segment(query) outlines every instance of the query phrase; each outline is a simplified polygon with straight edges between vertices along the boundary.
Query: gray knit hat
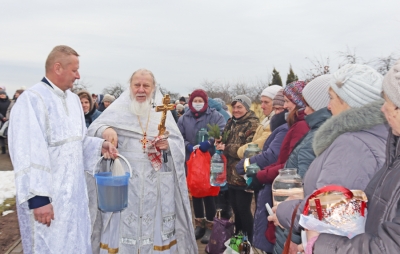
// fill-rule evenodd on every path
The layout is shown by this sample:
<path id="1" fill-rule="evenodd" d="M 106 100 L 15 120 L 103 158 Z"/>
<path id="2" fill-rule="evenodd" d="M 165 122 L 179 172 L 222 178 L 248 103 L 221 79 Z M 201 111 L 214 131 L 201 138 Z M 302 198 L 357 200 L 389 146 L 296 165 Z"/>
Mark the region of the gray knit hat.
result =
<path id="1" fill-rule="evenodd" d="M 400 60 L 398 60 L 385 76 L 383 82 L 383 90 L 386 96 L 398 107 L 400 107 Z"/>
<path id="2" fill-rule="evenodd" d="M 105 94 L 103 99 L 102 102 L 105 102 L 106 101 L 111 103 L 114 102 L 115 98 L 114 96 L 109 94 Z"/>
<path id="3" fill-rule="evenodd" d="M 329 102 L 329 92 L 328 92 L 332 75 L 330 74 L 326 74 L 317 77 L 311 81 L 306 85 L 302 91 L 302 95 L 305 100 L 310 107 L 315 111 L 319 111 L 318 110 L 328 106 Z"/>
<path id="4" fill-rule="evenodd" d="M 248 112 L 249 110 L 250 112 L 250 108 L 252 103 L 250 98 L 249 98 L 245 95 L 240 95 L 236 96 L 231 103 L 232 107 L 235 102 L 239 102 L 243 104 Z"/>
<path id="5" fill-rule="evenodd" d="M 330 82 L 330 86 L 340 98 L 346 102 L 349 106 L 353 108 L 361 107 L 367 104 L 377 100 L 381 98 L 380 94 L 382 89 L 382 84 L 383 76 L 370 66 L 358 64 L 348 64 L 345 65 L 334 73 L 331 81 Z"/>
<path id="6" fill-rule="evenodd" d="M 273 99 L 273 107 L 276 106 L 282 106 L 283 108 L 284 104 L 284 100 L 283 89 L 279 90 Z"/>

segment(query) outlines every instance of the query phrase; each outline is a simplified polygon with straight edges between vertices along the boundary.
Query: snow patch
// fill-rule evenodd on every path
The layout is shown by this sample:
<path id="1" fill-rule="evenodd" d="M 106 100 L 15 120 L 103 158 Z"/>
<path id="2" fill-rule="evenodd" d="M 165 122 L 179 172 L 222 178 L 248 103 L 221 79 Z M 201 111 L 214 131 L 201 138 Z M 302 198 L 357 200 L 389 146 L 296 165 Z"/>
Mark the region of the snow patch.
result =
<path id="1" fill-rule="evenodd" d="M 0 204 L 1 204 L 8 198 L 13 198 L 16 194 L 15 182 L 14 177 L 14 171 L 0 171 Z"/>
<path id="2" fill-rule="evenodd" d="M 5 216 L 9 214 L 15 212 L 12 210 L 7 210 L 9 211 L 4 211 L 2 215 L 3 216 Z"/>

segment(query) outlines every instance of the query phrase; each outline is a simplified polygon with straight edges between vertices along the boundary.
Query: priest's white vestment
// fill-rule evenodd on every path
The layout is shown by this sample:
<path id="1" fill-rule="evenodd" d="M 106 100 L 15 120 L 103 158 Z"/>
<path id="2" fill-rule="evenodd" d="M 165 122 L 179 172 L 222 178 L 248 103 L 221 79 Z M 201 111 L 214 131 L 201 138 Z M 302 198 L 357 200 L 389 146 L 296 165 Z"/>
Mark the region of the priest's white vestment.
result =
<path id="1" fill-rule="evenodd" d="M 193 227 L 184 166 L 185 160 L 184 141 L 170 111 L 168 113 L 166 124 L 166 129 L 170 134 L 168 140 L 169 144 L 168 163 L 164 163 L 160 170 L 156 171 L 152 166 L 147 154 L 143 152 L 142 145 L 139 141 L 143 136 L 148 120 L 147 138 L 152 141 L 158 134 L 158 127 L 162 113 L 151 109 L 149 114 L 145 113 L 140 117 L 142 126 L 141 128 L 137 116 L 130 112 L 129 107 L 130 100 L 129 91 L 125 91 L 122 95 L 107 108 L 92 124 L 88 130 L 88 135 L 100 137 L 106 128 L 111 127 L 118 133 L 118 152 L 128 160 L 133 170 L 133 176 L 129 179 L 128 196 L 128 207 L 121 212 L 114 213 L 119 221 L 119 231 L 116 236 L 116 246 L 108 246 L 113 248 L 118 247 L 119 253 L 144 253 L 148 254 L 159 253 L 197 254 L 198 252 Z M 93 181 L 88 183 L 88 189 L 92 200 L 90 207 L 90 212 L 94 225 L 92 240 L 94 253 L 99 253 L 94 250 L 100 246 L 107 246 L 109 242 L 100 244 L 100 238 L 108 224 L 109 214 L 100 212 L 97 208 L 96 199 L 92 199 L 95 194 Z M 161 93 L 157 94 L 155 101 L 157 106 L 161 104 Z"/>
<path id="2" fill-rule="evenodd" d="M 83 112 L 80 101 L 77 95 L 68 90 L 64 92 L 57 87 L 41 82 L 21 94 L 11 113 L 9 129 L 9 145 L 11 158 L 15 173 L 17 209 L 24 254 L 35 253 L 92 253 L 90 239 L 91 232 L 86 185 L 84 170 L 92 170 L 101 154 L 102 139 L 86 136 L 87 132 Z M 35 196 L 42 196 L 49 197 L 54 211 L 54 219 L 49 227 L 34 220 L 33 210 L 28 209 L 28 200 Z"/>

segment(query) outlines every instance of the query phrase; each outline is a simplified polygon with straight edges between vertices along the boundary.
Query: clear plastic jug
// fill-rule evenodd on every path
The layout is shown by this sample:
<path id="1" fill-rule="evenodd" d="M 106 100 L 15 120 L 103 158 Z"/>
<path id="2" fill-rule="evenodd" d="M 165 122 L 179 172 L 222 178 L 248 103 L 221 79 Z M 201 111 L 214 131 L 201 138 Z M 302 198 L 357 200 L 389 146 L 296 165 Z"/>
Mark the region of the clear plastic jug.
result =
<path id="1" fill-rule="evenodd" d="M 297 173 L 297 168 L 285 168 L 279 170 L 279 175 L 275 179 L 272 185 L 273 205 L 275 206 L 284 201 L 289 197 L 295 199 L 303 199 L 304 195 L 302 183 L 302 178 Z"/>
<path id="2" fill-rule="evenodd" d="M 127 165 L 130 171 L 125 173 L 125 175 L 121 176 L 112 176 L 112 172 L 101 172 L 94 174 L 96 180 L 96 184 L 98 197 L 98 207 L 101 211 L 106 212 L 115 212 L 120 211 L 127 207 L 128 203 L 128 191 L 129 179 L 132 174 L 132 170 L 130 165 L 126 158 L 121 155 L 118 155 Z M 94 170 L 97 168 L 97 165 L 103 158 L 103 157 L 98 161 Z"/>

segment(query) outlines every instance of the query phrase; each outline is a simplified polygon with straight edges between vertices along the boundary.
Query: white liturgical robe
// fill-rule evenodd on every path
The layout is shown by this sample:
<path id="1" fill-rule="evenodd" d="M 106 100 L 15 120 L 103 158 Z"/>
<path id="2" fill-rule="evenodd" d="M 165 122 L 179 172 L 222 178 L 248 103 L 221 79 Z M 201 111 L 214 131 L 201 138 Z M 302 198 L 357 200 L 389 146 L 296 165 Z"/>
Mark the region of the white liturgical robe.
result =
<path id="1" fill-rule="evenodd" d="M 15 173 L 17 208 L 24 253 L 92 253 L 90 241 L 90 220 L 84 170 L 92 170 L 100 156 L 103 140 L 98 138 L 85 136 L 87 131 L 81 105 L 78 96 L 68 90 L 64 92 L 57 87 L 53 88 L 47 80 L 44 80 L 21 94 L 11 113 L 9 131 L 9 144 L 11 158 Z M 33 211 L 28 208 L 28 200 L 35 196 L 42 196 L 49 197 L 54 211 L 54 219 L 49 227 L 34 220 Z"/>
<path id="2" fill-rule="evenodd" d="M 143 136 L 143 130 L 140 126 L 137 116 L 130 112 L 129 107 L 130 100 L 129 91 L 126 91 L 115 101 L 93 122 L 88 131 L 89 135 L 100 137 L 105 129 L 109 127 L 113 128 L 118 134 L 118 150 L 130 163 L 133 173 L 129 181 L 128 192 L 128 207 L 121 211 L 112 215 L 116 217 L 109 220 L 110 213 L 102 213 L 98 211 L 95 198 L 91 203 L 90 211 L 94 224 L 93 239 L 93 249 L 101 245 L 114 250 L 118 248 L 119 253 L 144 253 L 148 254 L 163 253 L 193 254 L 198 253 L 193 227 L 184 167 L 185 155 L 183 139 L 170 111 L 166 121 L 166 130 L 170 133 L 168 139 L 170 149 L 168 153 L 168 162 L 163 164 L 160 170 L 156 171 L 152 166 L 147 153 L 143 152 L 142 145 L 139 141 Z M 144 129 L 148 120 L 147 138 L 152 141 L 158 134 L 158 127 L 162 113 L 156 111 L 152 108 L 149 114 L 143 114 L 140 118 Z M 119 222 L 118 232 L 107 235 L 108 228 L 114 221 Z M 89 181 L 88 188 L 90 196 L 94 195 L 93 186 Z M 155 99 L 157 105 L 161 104 L 161 92 Z M 100 239 L 112 239 L 100 244 Z"/>

